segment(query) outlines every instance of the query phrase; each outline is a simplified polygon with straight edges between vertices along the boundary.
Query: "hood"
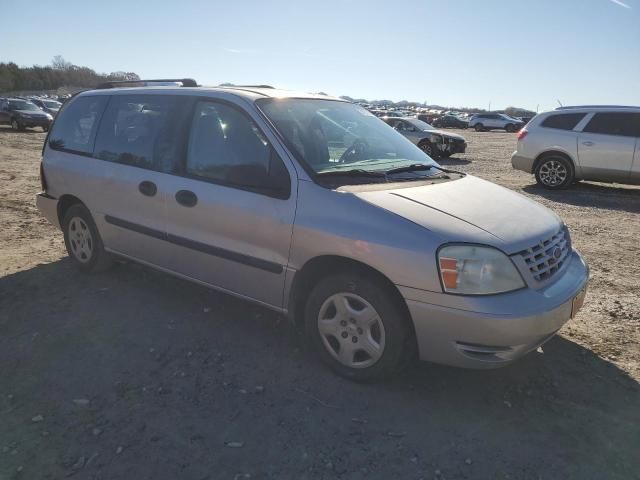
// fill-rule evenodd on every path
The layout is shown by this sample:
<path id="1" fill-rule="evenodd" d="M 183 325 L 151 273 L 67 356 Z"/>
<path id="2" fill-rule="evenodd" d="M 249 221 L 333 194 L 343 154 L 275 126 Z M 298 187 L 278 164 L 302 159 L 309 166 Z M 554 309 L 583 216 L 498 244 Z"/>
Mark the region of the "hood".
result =
<path id="1" fill-rule="evenodd" d="M 540 204 L 510 190 L 472 176 L 467 176 L 458 180 L 439 182 L 429 185 L 383 190 L 361 191 L 354 193 L 361 199 L 405 218 L 439 235 L 442 242 L 463 242 L 487 244 L 499 248 L 509 254 L 515 253 L 549 238 L 561 228 L 563 222 L 553 212 Z"/>
<path id="2" fill-rule="evenodd" d="M 13 110 L 23 116 L 40 117 L 44 117 L 47 115 L 46 112 L 42 111 L 24 110 Z"/>
<path id="3" fill-rule="evenodd" d="M 435 130 L 428 130 L 429 133 L 440 135 L 446 138 L 453 138 L 455 139 L 464 141 L 465 140 L 462 136 L 450 133 L 446 131 L 434 129 Z"/>

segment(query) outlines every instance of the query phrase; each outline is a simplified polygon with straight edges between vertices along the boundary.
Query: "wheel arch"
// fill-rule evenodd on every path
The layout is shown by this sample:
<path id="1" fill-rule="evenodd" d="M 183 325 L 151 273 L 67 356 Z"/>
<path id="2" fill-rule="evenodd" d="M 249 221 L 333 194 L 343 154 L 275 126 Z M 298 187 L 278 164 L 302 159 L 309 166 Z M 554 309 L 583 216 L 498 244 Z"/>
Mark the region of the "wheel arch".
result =
<path id="1" fill-rule="evenodd" d="M 296 272 L 289 291 L 288 306 L 288 318 L 294 326 L 301 328 L 304 323 L 304 308 L 308 297 L 314 284 L 322 278 L 332 274 L 352 272 L 370 276 L 385 286 L 409 322 L 415 338 L 415 332 L 408 307 L 399 290 L 388 277 L 378 270 L 362 262 L 346 257 L 335 255 L 321 255 L 308 260 L 301 269 Z"/>
<path id="2" fill-rule="evenodd" d="M 532 172 L 535 173 L 538 166 L 542 160 L 548 157 L 553 156 L 559 156 L 564 158 L 569 161 L 573 170 L 574 178 L 579 178 L 578 171 L 576 163 L 572 157 L 565 151 L 561 149 L 554 148 L 545 151 L 541 153 L 535 158 L 532 169 Z"/>
<path id="3" fill-rule="evenodd" d="M 80 204 L 86 207 L 86 205 L 77 197 L 70 194 L 66 194 L 61 196 L 58 200 L 57 207 L 57 212 L 59 223 L 62 226 L 63 219 L 66 212 L 70 207 L 76 204 Z"/>

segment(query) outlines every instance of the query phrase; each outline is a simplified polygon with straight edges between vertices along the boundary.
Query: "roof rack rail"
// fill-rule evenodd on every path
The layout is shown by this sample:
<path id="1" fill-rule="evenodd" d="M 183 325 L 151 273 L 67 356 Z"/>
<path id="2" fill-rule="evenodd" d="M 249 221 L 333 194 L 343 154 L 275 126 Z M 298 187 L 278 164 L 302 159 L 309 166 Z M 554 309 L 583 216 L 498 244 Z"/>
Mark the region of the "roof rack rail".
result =
<path id="1" fill-rule="evenodd" d="M 153 86 L 153 83 L 181 83 L 183 87 L 198 87 L 197 83 L 194 79 L 188 78 L 184 78 L 180 79 L 153 79 L 129 80 L 111 81 L 103 83 L 94 88 L 99 89 L 106 89 L 122 87 L 136 87 Z"/>
<path id="2" fill-rule="evenodd" d="M 262 84 L 264 85 L 220 85 L 220 87 L 227 88 L 260 88 L 271 89 L 275 89 L 275 87 L 268 85 Z"/>
<path id="3" fill-rule="evenodd" d="M 592 108 L 640 108 L 636 106 L 620 105 L 576 105 L 574 106 L 567 106 L 557 107 L 556 110 L 569 110 L 573 109 Z"/>

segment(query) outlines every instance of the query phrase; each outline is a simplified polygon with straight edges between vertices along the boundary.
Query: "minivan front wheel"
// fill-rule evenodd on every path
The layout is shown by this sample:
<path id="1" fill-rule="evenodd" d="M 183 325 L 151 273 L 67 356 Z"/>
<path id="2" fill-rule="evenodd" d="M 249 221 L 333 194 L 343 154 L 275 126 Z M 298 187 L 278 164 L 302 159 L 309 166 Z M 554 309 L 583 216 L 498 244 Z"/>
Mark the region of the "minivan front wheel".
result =
<path id="1" fill-rule="evenodd" d="M 413 334 L 406 316 L 386 286 L 360 274 L 345 273 L 329 276 L 319 281 L 310 293 L 305 310 L 305 325 L 310 342 L 321 359 L 340 375 L 356 381 L 371 381 L 386 377 L 396 371 L 405 364 L 414 350 L 408 346 L 413 345 Z"/>
<path id="2" fill-rule="evenodd" d="M 92 272 L 97 272 L 105 270 L 111 266 L 112 260 L 109 254 L 104 249 L 102 241 L 89 210 L 82 204 L 71 205 L 65 214 L 62 222 L 66 249 L 69 255 L 79 269 L 87 273 Z"/>
<path id="3" fill-rule="evenodd" d="M 563 189 L 570 185 L 573 181 L 574 177 L 572 165 L 568 160 L 563 157 L 554 155 L 543 158 L 536 167 L 535 174 L 536 180 L 539 184 L 548 189 Z"/>
<path id="4" fill-rule="evenodd" d="M 476 132 L 480 132 L 484 131 L 484 127 L 483 124 L 479 123 L 474 126 Z"/>

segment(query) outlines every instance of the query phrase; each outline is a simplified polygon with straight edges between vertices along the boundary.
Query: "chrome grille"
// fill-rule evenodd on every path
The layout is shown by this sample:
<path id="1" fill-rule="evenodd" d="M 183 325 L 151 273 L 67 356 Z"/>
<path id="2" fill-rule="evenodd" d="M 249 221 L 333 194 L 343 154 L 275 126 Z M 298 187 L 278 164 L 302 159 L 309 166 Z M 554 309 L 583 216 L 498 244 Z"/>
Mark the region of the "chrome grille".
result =
<path id="1" fill-rule="evenodd" d="M 518 253 L 522 258 L 526 266 L 533 277 L 536 281 L 541 282 L 551 278 L 555 273 L 561 269 L 571 249 L 570 238 L 567 230 L 562 228 L 550 238 L 538 244 Z"/>

